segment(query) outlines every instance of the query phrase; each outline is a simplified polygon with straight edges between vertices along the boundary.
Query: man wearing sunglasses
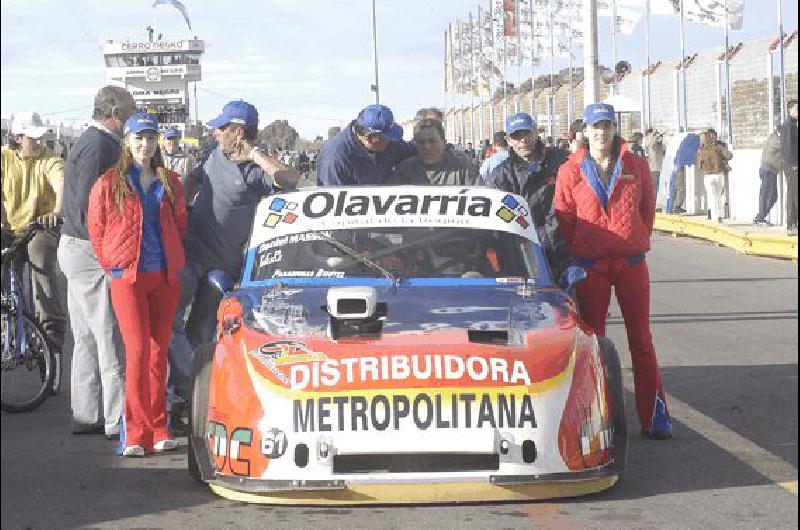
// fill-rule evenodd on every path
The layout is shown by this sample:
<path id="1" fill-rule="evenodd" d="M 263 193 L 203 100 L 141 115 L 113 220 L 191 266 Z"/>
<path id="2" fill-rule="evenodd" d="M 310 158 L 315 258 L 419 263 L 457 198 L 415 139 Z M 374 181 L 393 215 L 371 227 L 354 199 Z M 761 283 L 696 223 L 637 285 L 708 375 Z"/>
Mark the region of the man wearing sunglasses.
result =
<path id="1" fill-rule="evenodd" d="M 364 108 L 355 119 L 336 136 L 326 143 L 319 155 L 317 162 L 317 185 L 324 186 L 366 185 L 380 185 L 386 181 L 394 168 L 402 161 L 416 154 L 416 149 L 413 143 L 402 141 L 403 129 L 395 123 L 392 111 L 386 106 L 375 104 Z"/>
<path id="2" fill-rule="evenodd" d="M 489 175 L 489 181 L 496 188 L 523 196 L 527 201 L 543 247 L 547 255 L 554 277 L 558 279 L 561 273 L 566 267 L 569 260 L 569 253 L 566 244 L 559 234 L 553 204 L 555 178 L 564 159 L 559 150 L 545 147 L 538 134 L 535 121 L 528 113 L 517 113 L 506 120 L 506 137 L 508 145 L 508 158 L 497 166 Z"/>

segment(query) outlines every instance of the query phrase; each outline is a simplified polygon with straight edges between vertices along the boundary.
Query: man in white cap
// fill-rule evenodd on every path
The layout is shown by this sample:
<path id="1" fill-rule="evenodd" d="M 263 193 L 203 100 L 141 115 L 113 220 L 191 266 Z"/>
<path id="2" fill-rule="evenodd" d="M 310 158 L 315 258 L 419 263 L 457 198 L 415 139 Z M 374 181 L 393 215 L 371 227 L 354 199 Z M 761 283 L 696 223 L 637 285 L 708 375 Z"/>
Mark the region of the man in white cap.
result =
<path id="1" fill-rule="evenodd" d="M 15 115 L 12 121 L 11 133 L 19 145 L 18 149 L 2 148 L 2 224 L 4 247 L 9 239 L 22 234 L 30 223 L 39 222 L 45 229 L 37 233 L 28 245 L 28 256 L 32 279 L 35 310 L 60 361 L 65 319 L 58 288 L 60 272 L 56 258 L 59 236 L 58 224 L 61 210 L 64 172 L 63 160 L 44 145 L 49 131 L 37 113 L 27 112 Z M 61 377 L 57 376 L 56 384 L 60 384 Z"/>

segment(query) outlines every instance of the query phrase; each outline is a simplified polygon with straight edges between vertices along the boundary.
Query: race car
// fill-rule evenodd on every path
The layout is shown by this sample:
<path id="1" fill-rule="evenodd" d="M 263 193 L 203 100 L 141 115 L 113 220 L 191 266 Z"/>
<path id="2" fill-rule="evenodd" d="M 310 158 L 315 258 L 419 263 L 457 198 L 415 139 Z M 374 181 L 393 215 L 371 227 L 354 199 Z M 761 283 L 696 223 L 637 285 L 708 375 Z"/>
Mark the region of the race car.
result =
<path id="1" fill-rule="evenodd" d="M 571 293 L 586 271 L 570 267 L 561 286 L 553 280 L 524 198 L 489 188 L 429 187 L 312 188 L 265 198 L 257 208 L 241 278 L 236 281 L 215 270 L 209 281 L 225 294 L 219 306 L 216 339 L 197 351 L 189 443 L 189 471 L 225 498 L 279 504 L 425 503 L 538 499 L 588 494 L 614 486 L 625 466 L 627 439 L 620 364 L 612 342 L 596 336 L 580 317 Z"/>

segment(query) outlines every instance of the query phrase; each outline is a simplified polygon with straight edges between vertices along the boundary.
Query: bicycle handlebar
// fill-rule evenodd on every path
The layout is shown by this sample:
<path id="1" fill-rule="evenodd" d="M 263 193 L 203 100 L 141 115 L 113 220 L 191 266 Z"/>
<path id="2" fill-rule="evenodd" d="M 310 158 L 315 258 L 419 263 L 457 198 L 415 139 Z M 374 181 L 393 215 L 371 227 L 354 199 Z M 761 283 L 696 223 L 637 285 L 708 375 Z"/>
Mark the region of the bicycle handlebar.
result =
<path id="1" fill-rule="evenodd" d="M 8 247 L 2 249 L 2 258 L 5 259 L 7 255 L 15 253 L 19 247 L 27 245 L 37 233 L 46 229 L 40 222 L 35 221 L 28 224 L 20 237 L 14 237 L 12 244 Z M 63 219 L 58 219 L 57 227 L 63 225 Z"/>

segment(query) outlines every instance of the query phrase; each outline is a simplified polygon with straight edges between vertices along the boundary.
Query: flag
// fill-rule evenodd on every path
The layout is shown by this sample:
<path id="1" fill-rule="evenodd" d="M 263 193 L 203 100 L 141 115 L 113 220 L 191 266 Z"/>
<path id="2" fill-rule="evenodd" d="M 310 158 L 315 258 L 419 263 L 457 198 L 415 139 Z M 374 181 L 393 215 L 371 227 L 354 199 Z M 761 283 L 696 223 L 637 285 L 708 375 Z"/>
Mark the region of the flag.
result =
<path id="1" fill-rule="evenodd" d="M 443 49 L 444 57 L 444 92 L 446 93 L 450 91 L 451 87 L 451 66 L 452 52 L 450 46 L 450 28 L 444 32 L 444 51 Z"/>
<path id="2" fill-rule="evenodd" d="M 504 0 L 503 15 L 503 33 L 504 37 L 517 37 L 517 0 Z"/>
<path id="3" fill-rule="evenodd" d="M 155 8 L 158 4 L 164 4 L 171 5 L 177 9 L 182 15 L 187 24 L 188 28 L 191 29 L 191 24 L 189 19 L 187 10 L 183 3 L 178 0 L 155 0 L 151 7 Z"/>
<path id="4" fill-rule="evenodd" d="M 684 16 L 686 20 L 708 25 L 723 27 L 725 22 L 725 0 L 684 0 Z M 740 30 L 743 24 L 744 6 L 744 0 L 727 0 L 728 28 L 736 30 Z M 651 14 L 680 14 L 680 0 L 651 0 Z"/>

